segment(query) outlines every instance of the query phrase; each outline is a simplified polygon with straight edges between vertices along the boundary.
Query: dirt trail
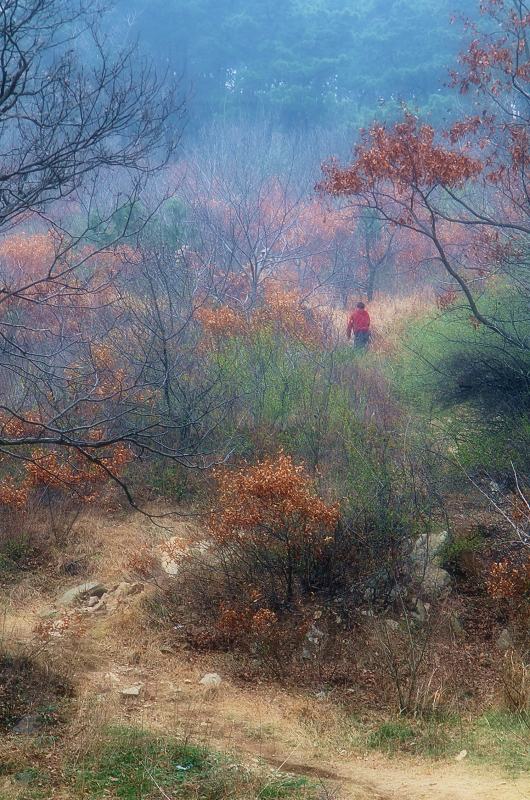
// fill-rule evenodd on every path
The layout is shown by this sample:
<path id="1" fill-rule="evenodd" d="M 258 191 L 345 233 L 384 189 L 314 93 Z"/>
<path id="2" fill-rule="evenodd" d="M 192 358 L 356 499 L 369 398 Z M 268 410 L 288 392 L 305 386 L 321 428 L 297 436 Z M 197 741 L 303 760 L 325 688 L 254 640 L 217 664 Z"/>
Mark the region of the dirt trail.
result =
<path id="1" fill-rule="evenodd" d="M 434 763 L 411 759 L 390 760 L 377 753 L 362 757 L 348 736 L 340 710 L 326 700 L 265 685 L 237 686 L 224 678 L 218 694 L 206 697 L 198 679 L 206 672 L 222 671 L 214 656 L 201 657 L 185 651 L 173 652 L 167 647 L 162 634 L 145 625 L 140 606 L 143 595 L 128 596 L 110 613 L 89 615 L 82 635 L 69 644 L 76 652 L 71 662 L 80 691 L 78 725 L 88 730 L 105 722 L 126 722 L 169 733 L 182 732 L 194 739 L 225 750 L 237 752 L 250 760 L 259 759 L 280 770 L 311 777 L 330 787 L 341 800 L 520 800 L 530 797 L 530 776 L 512 780 L 485 769 L 475 768 L 467 762 Z M 193 534 L 193 523 L 180 519 L 164 532 L 139 515 L 126 519 L 93 519 L 91 530 L 96 555 L 92 578 L 108 582 L 128 579 L 125 572 L 129 554 L 148 544 L 176 534 L 183 537 Z M 30 640 L 32 628 L 54 602 L 48 590 L 27 590 L 12 599 L 5 615 L 4 630 L 25 641 Z M 125 701 L 119 689 L 142 683 L 141 697 Z M 63 658 L 70 659 L 67 639 L 54 645 L 65 650 Z M 75 583 L 64 582 L 61 591 Z M 55 597 L 61 595 L 55 586 Z"/>

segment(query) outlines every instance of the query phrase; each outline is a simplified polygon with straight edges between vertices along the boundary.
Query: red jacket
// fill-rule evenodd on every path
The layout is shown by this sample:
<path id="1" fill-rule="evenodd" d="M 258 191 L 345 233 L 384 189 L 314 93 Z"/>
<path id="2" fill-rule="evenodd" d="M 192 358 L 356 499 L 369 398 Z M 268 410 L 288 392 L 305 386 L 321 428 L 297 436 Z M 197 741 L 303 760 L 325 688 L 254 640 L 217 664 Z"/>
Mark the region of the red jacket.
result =
<path id="1" fill-rule="evenodd" d="M 347 337 L 351 338 L 352 330 L 354 334 L 362 332 L 369 332 L 371 322 L 369 314 L 365 309 L 360 309 L 356 308 L 350 317 L 347 328 Z"/>

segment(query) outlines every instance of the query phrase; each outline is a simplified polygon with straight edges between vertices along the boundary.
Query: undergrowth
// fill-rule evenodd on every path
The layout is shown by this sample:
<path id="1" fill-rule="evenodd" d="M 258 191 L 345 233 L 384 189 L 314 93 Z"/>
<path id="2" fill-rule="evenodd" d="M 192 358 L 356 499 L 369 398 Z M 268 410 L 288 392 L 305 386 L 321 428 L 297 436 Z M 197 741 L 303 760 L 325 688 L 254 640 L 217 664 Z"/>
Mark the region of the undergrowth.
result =
<path id="1" fill-rule="evenodd" d="M 316 800 L 319 791 L 305 779 L 260 769 L 250 769 L 238 762 L 204 747 L 130 727 L 113 727 L 104 731 L 85 756 L 78 760 L 67 756 L 60 770 L 50 771 L 27 766 L 19 769 L 12 777 L 12 783 L 19 789 L 12 796 L 20 800 L 43 800 L 52 796 L 78 800 L 159 800 L 162 796 L 174 800 L 254 800 L 258 797 L 262 800 Z"/>
<path id="2" fill-rule="evenodd" d="M 515 713 L 491 710 L 474 719 L 465 719 L 456 714 L 450 715 L 438 714 L 422 719 L 411 719 L 399 718 L 381 723 L 374 728 L 366 728 L 359 733 L 368 748 L 382 751 L 389 756 L 398 756 L 403 754 L 416 755 L 431 759 L 449 760 L 460 754 L 471 763 L 497 766 L 511 774 L 530 771 L 529 739 L 530 735 L 530 716 L 526 713 Z"/>

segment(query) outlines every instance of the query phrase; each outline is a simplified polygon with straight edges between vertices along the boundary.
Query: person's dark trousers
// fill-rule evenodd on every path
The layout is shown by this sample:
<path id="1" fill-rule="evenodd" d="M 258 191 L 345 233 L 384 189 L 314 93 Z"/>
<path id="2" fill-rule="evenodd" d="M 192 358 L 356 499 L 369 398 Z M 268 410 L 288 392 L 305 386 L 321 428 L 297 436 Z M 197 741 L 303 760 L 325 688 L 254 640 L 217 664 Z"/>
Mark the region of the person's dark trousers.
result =
<path id="1" fill-rule="evenodd" d="M 354 346 L 357 348 L 364 348 L 368 346 L 370 338 L 370 334 L 369 331 L 360 331 L 354 335 Z"/>

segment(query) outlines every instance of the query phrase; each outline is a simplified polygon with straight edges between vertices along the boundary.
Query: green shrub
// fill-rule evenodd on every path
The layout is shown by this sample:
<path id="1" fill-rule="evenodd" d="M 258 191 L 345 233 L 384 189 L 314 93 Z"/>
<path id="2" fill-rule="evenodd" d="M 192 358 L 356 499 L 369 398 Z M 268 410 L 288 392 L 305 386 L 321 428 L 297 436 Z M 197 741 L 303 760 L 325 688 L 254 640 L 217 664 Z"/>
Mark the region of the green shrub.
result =
<path id="1" fill-rule="evenodd" d="M 443 566 L 453 570 L 458 568 L 460 559 L 463 554 L 480 552 L 485 544 L 483 536 L 478 531 L 477 533 L 448 540 L 443 546 L 437 554 Z"/>
<path id="2" fill-rule="evenodd" d="M 484 296 L 479 304 L 486 316 L 500 320 L 509 335 L 520 342 L 519 346 L 504 339 L 483 325 L 475 325 L 468 308 L 456 305 L 443 312 L 434 312 L 428 317 L 411 325 L 401 355 L 386 365 L 386 370 L 402 402 L 430 421 L 434 421 L 443 436 L 445 450 L 466 472 L 485 469 L 490 473 L 511 473 L 511 463 L 524 472 L 528 467 L 527 454 L 530 443 L 530 351 L 528 347 L 530 336 L 530 320 L 520 298 L 502 286 Z"/>

